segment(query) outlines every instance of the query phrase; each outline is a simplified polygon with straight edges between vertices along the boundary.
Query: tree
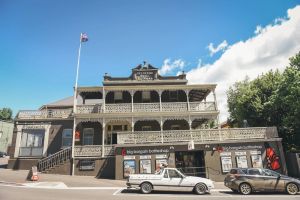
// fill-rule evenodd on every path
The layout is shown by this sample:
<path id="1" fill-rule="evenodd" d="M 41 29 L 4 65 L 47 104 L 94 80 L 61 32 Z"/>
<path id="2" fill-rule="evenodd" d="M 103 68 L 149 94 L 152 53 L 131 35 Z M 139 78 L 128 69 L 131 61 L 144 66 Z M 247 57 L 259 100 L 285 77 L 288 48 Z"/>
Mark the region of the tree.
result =
<path id="1" fill-rule="evenodd" d="M 262 75 L 251 81 L 247 78 L 243 81 L 237 82 L 227 91 L 228 103 L 228 107 L 230 115 L 229 122 L 234 126 L 242 127 L 246 119 L 250 126 L 256 127 L 261 126 L 277 126 L 280 138 L 283 138 L 283 144 L 286 149 L 291 151 L 296 150 L 300 150 L 300 52 L 290 59 L 290 63 L 283 73 L 270 71 L 267 73 Z"/>
<path id="2" fill-rule="evenodd" d="M 235 83 L 227 92 L 227 99 L 230 116 L 230 121 L 232 121 L 235 126 L 243 126 L 246 120 L 248 125 L 253 126 L 270 126 L 274 125 L 274 118 L 273 114 L 277 112 L 272 105 L 272 98 L 274 94 L 278 87 L 279 83 L 281 79 L 281 74 L 277 71 L 271 71 L 266 74 L 261 76 L 250 82 L 248 77 L 243 81 Z"/>
<path id="3" fill-rule="evenodd" d="M 12 110 L 9 108 L 4 108 L 0 110 L 0 120 L 11 120 L 12 118 Z"/>
<path id="4" fill-rule="evenodd" d="M 280 135 L 283 139 L 283 144 L 291 151 L 300 150 L 300 52 L 294 57 L 290 58 L 290 65 L 284 70 L 282 79 L 274 97 L 274 107 L 280 111 L 280 119 L 277 125 L 279 130 Z"/>

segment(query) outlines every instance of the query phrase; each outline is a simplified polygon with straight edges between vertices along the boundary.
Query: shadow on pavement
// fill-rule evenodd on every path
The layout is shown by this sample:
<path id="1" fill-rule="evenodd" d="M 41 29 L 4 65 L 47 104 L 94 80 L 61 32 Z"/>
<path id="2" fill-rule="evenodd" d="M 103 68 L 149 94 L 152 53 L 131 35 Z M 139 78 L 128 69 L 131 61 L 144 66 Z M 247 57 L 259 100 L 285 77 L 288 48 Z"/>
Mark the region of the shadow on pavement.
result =
<path id="1" fill-rule="evenodd" d="M 152 194 L 170 194 L 185 195 L 196 195 L 195 193 L 187 191 L 165 191 L 159 190 L 155 190 L 150 193 Z M 139 191 L 141 190 L 135 189 L 125 189 L 120 192 L 120 193 L 125 194 L 143 194 Z M 209 195 L 209 193 L 208 193 L 204 195 Z M 199 196 L 201 196 L 200 194 Z"/>

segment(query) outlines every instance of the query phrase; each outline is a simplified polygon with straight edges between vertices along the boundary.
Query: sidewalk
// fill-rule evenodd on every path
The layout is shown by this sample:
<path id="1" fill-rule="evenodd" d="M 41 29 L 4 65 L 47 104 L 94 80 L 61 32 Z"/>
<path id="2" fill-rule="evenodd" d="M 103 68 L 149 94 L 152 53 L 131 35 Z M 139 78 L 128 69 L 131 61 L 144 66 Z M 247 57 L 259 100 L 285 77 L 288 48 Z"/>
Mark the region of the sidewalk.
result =
<path id="1" fill-rule="evenodd" d="M 39 181 L 37 182 L 62 182 L 68 187 L 126 187 L 126 182 L 127 181 L 123 180 L 99 179 L 92 176 L 71 176 L 67 175 L 51 174 L 47 174 L 39 173 Z M 31 181 L 27 181 L 26 178 L 28 174 L 29 170 L 18 170 L 4 169 L 0 169 L 0 182 L 19 183 L 17 184 L 30 183 L 34 183 Z M 229 189 L 224 186 L 223 182 L 215 182 L 215 189 Z"/>

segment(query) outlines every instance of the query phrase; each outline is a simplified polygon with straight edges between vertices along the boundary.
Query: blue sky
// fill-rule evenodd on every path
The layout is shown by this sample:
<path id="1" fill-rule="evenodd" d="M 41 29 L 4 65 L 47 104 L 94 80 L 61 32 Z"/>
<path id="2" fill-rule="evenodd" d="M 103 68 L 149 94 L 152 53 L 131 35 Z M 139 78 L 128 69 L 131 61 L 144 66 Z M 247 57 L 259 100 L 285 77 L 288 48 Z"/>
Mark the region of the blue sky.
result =
<path id="1" fill-rule="evenodd" d="M 212 42 L 214 47 L 226 40 L 229 46 L 248 39 L 255 36 L 257 26 L 266 27 L 276 19 L 286 17 L 288 8 L 293 8 L 300 2 L 293 0 L 263 0 L 240 1 L 208 0 L 184 0 L 121 1 L 48 0 L 32 0 L 22 1 L 0 0 L 0 60 L 0 107 L 11 107 L 15 115 L 18 110 L 36 109 L 42 105 L 72 95 L 75 78 L 79 36 L 81 32 L 86 32 L 89 36 L 89 41 L 83 44 L 79 80 L 79 85 L 102 85 L 102 77 L 106 71 L 113 76 L 128 76 L 132 68 L 146 60 L 154 66 L 161 68 L 168 58 L 170 66 L 176 59 L 185 62 L 180 69 L 190 72 L 199 65 L 199 59 L 201 59 L 201 65 L 213 64 L 221 58 L 225 49 L 218 51 L 211 57 L 208 45 Z M 167 71 L 165 75 L 175 75 L 179 69 Z"/>

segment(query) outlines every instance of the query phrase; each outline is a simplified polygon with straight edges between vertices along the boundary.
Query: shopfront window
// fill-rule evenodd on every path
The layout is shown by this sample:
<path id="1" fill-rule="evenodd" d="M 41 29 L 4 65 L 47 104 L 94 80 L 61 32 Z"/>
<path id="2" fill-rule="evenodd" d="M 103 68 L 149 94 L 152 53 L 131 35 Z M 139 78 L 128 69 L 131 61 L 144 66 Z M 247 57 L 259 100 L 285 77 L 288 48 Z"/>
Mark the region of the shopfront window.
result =
<path id="1" fill-rule="evenodd" d="M 63 148 L 66 147 L 72 146 L 72 129 L 64 129 L 62 135 L 62 146 Z"/>
<path id="2" fill-rule="evenodd" d="M 93 145 L 94 131 L 94 129 L 92 128 L 84 128 L 83 131 L 83 145 Z"/>
<path id="3" fill-rule="evenodd" d="M 21 138 L 21 142 L 20 147 L 19 156 L 41 156 L 43 153 L 43 146 L 44 136 L 45 130 L 40 130 L 36 129 L 38 130 L 23 130 Z"/>

